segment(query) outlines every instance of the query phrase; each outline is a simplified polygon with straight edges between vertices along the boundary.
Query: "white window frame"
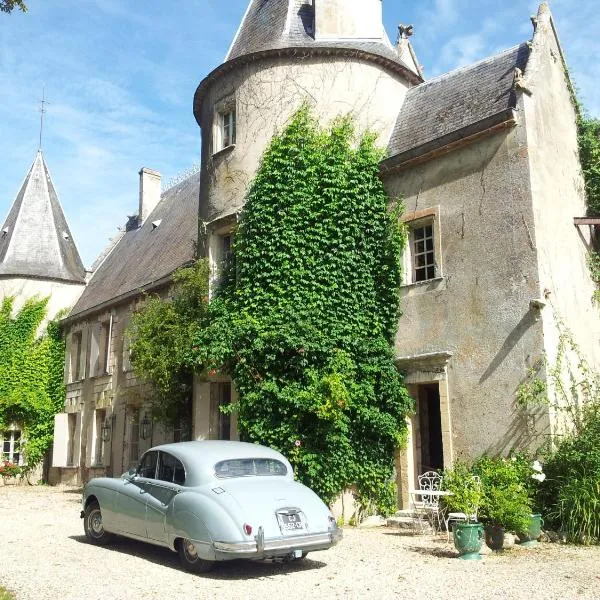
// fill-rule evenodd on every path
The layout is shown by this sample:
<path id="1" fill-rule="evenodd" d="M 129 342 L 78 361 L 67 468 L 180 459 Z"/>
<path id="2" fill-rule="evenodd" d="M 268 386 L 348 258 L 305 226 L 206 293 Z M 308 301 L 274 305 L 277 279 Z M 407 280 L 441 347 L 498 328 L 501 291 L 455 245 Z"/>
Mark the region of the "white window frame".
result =
<path id="1" fill-rule="evenodd" d="M 83 363 L 82 359 L 83 349 L 83 332 L 80 330 L 71 333 L 71 339 L 69 357 L 70 355 L 69 371 L 70 369 L 69 383 L 83 380 L 82 371 Z"/>
<path id="2" fill-rule="evenodd" d="M 215 154 L 225 149 L 235 147 L 237 135 L 237 112 L 235 98 L 228 98 L 230 99 L 220 101 L 215 107 L 214 149 Z"/>
<path id="3" fill-rule="evenodd" d="M 10 462 L 22 466 L 25 464 L 22 450 L 24 439 L 22 431 L 15 427 L 5 429 L 0 432 L 1 438 L 1 460 Z M 17 460 L 14 459 L 15 454 L 19 454 Z M 5 449 L 5 444 L 8 444 L 8 450 Z M 17 433 L 19 439 L 15 439 Z M 15 452 L 15 444 L 17 448 Z"/>

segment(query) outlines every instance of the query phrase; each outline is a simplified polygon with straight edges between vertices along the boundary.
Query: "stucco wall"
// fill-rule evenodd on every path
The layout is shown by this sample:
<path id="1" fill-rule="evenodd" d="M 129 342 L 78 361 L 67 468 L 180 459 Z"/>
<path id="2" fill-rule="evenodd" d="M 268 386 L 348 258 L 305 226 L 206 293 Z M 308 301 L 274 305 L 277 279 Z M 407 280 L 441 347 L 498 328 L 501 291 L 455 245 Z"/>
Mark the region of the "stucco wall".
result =
<path id="1" fill-rule="evenodd" d="M 203 102 L 200 118 L 202 129 L 202 173 L 200 199 L 200 219 L 207 222 L 237 210 L 243 205 L 244 196 L 258 166 L 260 158 L 272 137 L 281 130 L 305 100 L 312 106 L 322 122 L 326 123 L 336 116 L 353 113 L 360 132 L 369 129 L 377 133 L 382 146 L 386 145 L 405 95 L 407 84 L 373 64 L 347 58 L 323 57 L 317 58 L 303 57 L 299 54 L 291 61 L 281 58 L 265 59 L 244 65 L 218 78 L 208 90 Z M 234 103 L 237 111 L 237 131 L 235 148 L 229 148 L 215 154 L 214 135 L 217 113 L 221 107 Z"/>
<path id="2" fill-rule="evenodd" d="M 545 349 L 550 364 L 555 364 L 559 340 L 558 321 L 564 322 L 564 331 L 570 331 L 582 354 L 596 368 L 600 368 L 600 312 L 592 301 L 594 286 L 585 262 L 590 240 L 589 227 L 576 228 L 572 218 L 586 216 L 584 184 L 579 163 L 576 130 L 576 115 L 571 98 L 561 52 L 548 14 L 542 14 L 538 20 L 538 30 L 534 39 L 532 55 L 525 82 L 529 92 L 523 95 L 527 133 L 528 154 L 531 167 L 531 182 L 538 258 L 540 271 L 540 296 L 546 291 L 547 305 L 543 310 Z M 575 365 L 579 358 L 568 352 L 567 357 Z"/>
<path id="3" fill-rule="evenodd" d="M 396 339 L 396 355 L 402 357 L 443 352 L 452 353 L 447 369 L 448 397 L 454 456 L 476 456 L 485 452 L 507 452 L 512 448 L 532 441 L 532 423 L 528 424 L 514 404 L 515 391 L 525 376 L 531 362 L 542 353 L 542 323 L 536 311 L 530 308 L 530 300 L 539 295 L 537 260 L 528 173 L 528 161 L 522 123 L 511 130 L 496 134 L 446 155 L 406 170 L 385 174 L 385 186 L 390 197 L 404 196 L 407 211 L 419 211 L 439 206 L 439 221 L 436 226 L 440 233 L 443 269 L 442 277 L 434 281 L 405 286 L 402 291 L 403 312 Z M 535 426 L 538 431 L 547 427 L 539 421 Z"/>
<path id="4" fill-rule="evenodd" d="M 48 311 L 48 318 L 51 319 L 55 317 L 58 312 L 64 309 L 70 309 L 75 303 L 84 289 L 84 284 L 69 284 L 64 282 L 43 280 L 22 278 L 14 278 L 6 279 L 2 278 L 0 281 L 0 299 L 9 296 L 14 296 L 16 299 L 14 308 L 18 311 L 27 299 L 34 297 L 44 298 L 49 296 Z"/>

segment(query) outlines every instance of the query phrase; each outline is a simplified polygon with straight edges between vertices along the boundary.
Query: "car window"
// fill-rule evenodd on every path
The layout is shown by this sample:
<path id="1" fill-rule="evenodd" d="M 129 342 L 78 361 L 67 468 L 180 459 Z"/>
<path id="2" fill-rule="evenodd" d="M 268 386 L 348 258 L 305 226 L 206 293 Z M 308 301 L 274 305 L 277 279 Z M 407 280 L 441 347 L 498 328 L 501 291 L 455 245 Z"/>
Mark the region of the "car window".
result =
<path id="1" fill-rule="evenodd" d="M 143 457 L 138 470 L 138 476 L 145 478 L 155 478 L 156 474 L 156 468 L 158 456 L 158 451 L 151 451 L 146 453 Z"/>
<path id="2" fill-rule="evenodd" d="M 215 466 L 215 475 L 220 478 L 229 478 L 255 476 L 285 476 L 287 473 L 287 469 L 284 463 L 274 459 L 256 458 L 251 458 L 247 459 L 232 459 L 218 462 Z"/>
<path id="3" fill-rule="evenodd" d="M 164 452 L 160 452 L 159 461 L 158 479 L 164 481 L 172 482 L 181 485 L 185 484 L 185 470 L 182 463 L 176 458 L 169 454 Z"/>

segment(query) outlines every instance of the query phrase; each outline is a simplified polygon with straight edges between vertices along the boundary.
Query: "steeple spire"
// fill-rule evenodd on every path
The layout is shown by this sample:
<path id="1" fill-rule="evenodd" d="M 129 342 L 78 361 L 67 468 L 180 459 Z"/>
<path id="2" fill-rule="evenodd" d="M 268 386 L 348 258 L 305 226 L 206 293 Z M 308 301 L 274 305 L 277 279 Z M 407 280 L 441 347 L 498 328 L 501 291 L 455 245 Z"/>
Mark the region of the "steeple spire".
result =
<path id="1" fill-rule="evenodd" d="M 40 126 L 39 141 L 39 145 L 38 150 L 42 150 L 42 141 L 43 127 L 44 115 L 46 111 L 45 104 L 49 104 L 45 99 L 45 88 L 43 88 L 42 98 L 40 102 Z"/>
<path id="2" fill-rule="evenodd" d="M 85 283 L 85 271 L 79 253 L 73 240 L 55 189 L 41 151 L 39 150 L 21 188 L 0 231 L 0 278 L 17 277 L 48 279 L 77 283 Z"/>

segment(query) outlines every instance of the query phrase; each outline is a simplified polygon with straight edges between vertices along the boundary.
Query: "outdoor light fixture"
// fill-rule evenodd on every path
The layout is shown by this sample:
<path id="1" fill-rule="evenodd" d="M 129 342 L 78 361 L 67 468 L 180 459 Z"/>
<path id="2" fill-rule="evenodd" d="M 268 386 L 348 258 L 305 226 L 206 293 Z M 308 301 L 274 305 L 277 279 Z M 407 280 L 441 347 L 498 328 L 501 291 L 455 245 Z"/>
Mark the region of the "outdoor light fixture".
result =
<path id="1" fill-rule="evenodd" d="M 152 421 L 148 417 L 147 413 L 146 413 L 140 424 L 140 437 L 145 440 L 151 437 L 152 433 Z"/>
<path id="2" fill-rule="evenodd" d="M 110 419 L 107 417 L 104 421 L 104 422 L 101 428 L 101 437 L 103 442 L 107 442 L 110 440 L 111 436 L 111 430 L 112 428 Z"/>

